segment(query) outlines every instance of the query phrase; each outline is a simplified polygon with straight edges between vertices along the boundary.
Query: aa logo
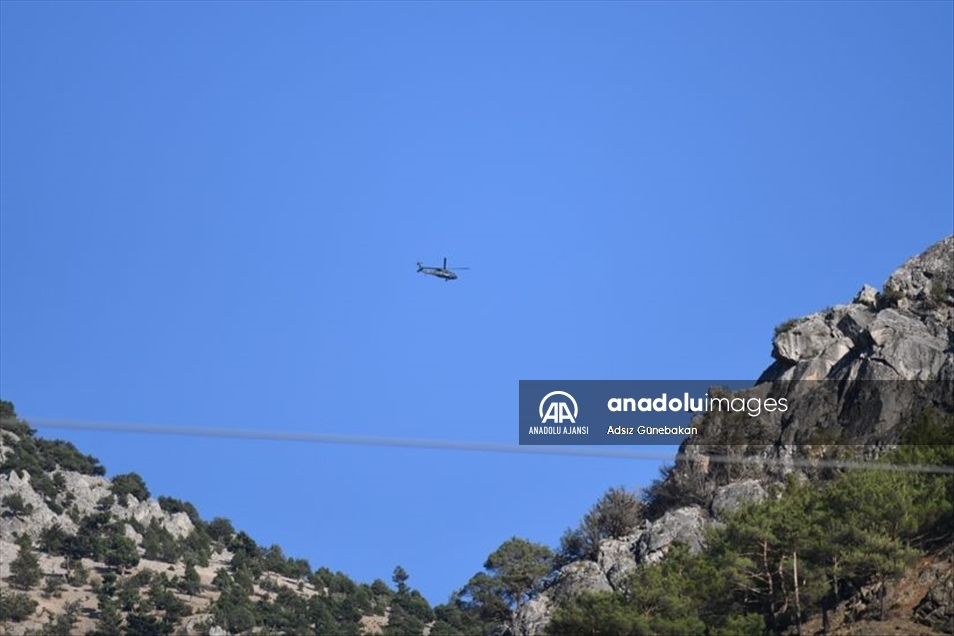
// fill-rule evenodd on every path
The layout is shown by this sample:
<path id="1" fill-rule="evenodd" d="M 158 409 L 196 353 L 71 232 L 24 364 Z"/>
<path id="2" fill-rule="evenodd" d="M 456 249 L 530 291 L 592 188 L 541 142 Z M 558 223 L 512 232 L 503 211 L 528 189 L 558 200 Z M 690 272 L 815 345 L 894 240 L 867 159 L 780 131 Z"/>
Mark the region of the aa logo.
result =
<path id="1" fill-rule="evenodd" d="M 552 422 L 558 424 L 565 422 L 575 423 L 578 412 L 577 402 L 570 394 L 563 391 L 554 391 L 546 395 L 541 401 L 539 407 L 539 413 L 542 423 Z M 556 396 L 561 396 L 567 398 L 570 402 L 553 400 Z M 572 412 L 570 407 L 572 404 Z"/>

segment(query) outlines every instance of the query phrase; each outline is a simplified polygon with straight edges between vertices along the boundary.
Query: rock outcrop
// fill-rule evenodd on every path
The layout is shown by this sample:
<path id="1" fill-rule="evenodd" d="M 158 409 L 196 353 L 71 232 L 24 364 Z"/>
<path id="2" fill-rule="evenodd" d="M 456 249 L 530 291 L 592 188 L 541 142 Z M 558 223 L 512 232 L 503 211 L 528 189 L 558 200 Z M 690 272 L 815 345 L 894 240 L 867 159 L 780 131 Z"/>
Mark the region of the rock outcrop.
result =
<path id="1" fill-rule="evenodd" d="M 5 496 L 13 494 L 19 495 L 32 509 L 31 514 L 20 516 L 9 514 L 0 517 L 0 541 L 12 542 L 18 534 L 27 534 L 36 542 L 43 530 L 55 524 L 60 526 L 67 533 L 74 534 L 78 529 L 73 517 L 82 518 L 98 511 L 98 502 L 111 494 L 110 481 L 103 477 L 92 476 L 70 471 L 59 471 L 64 480 L 63 492 L 69 493 L 72 515 L 67 511 L 57 513 L 52 510 L 42 496 L 32 488 L 30 472 L 24 471 L 13 471 L 8 474 L 0 475 L 0 491 Z M 133 520 L 142 526 L 148 526 L 154 519 L 176 538 L 187 537 L 195 528 L 187 514 L 181 512 L 169 514 L 162 510 L 157 500 L 151 499 L 140 502 L 130 495 L 125 504 L 115 503 L 107 510 L 117 519 Z"/>
<path id="2" fill-rule="evenodd" d="M 914 609 L 914 615 L 918 623 L 923 624 L 948 634 L 954 634 L 954 571 L 949 560 L 945 567 L 933 564 L 920 572 L 918 583 L 928 584 L 928 591 Z"/>
<path id="3" fill-rule="evenodd" d="M 954 413 L 954 239 L 952 235 L 906 262 L 889 277 L 880 292 L 865 284 L 849 304 L 835 306 L 777 327 L 772 350 L 773 362 L 750 389 L 724 394 L 729 397 L 786 399 L 791 408 L 750 418 L 744 413 L 709 412 L 697 415 L 691 424 L 701 431 L 681 445 L 680 458 L 667 477 L 669 492 L 679 492 L 687 503 L 670 509 L 643 523 L 632 536 L 602 542 L 596 562 L 576 562 L 564 567 L 549 588 L 518 610 L 512 631 L 522 636 L 539 635 L 560 601 L 584 591 L 619 589 L 633 569 L 659 562 L 674 543 L 681 543 L 696 551 L 702 548 L 705 528 L 745 503 L 764 500 L 772 486 L 793 475 L 802 479 L 825 478 L 826 470 L 811 463 L 829 456 L 873 458 L 896 446 L 904 431 L 927 406 Z M 949 570 L 930 586 L 915 610 L 929 623 L 949 620 L 951 579 Z M 728 455 L 740 461 L 719 461 Z"/>
<path id="4" fill-rule="evenodd" d="M 786 399 L 791 408 L 750 418 L 738 413 L 704 413 L 693 420 L 701 433 L 687 440 L 681 450 L 687 459 L 678 463 L 671 475 L 675 487 L 713 510 L 717 490 L 745 478 L 764 485 L 782 480 L 795 471 L 814 478 L 824 473 L 794 465 L 837 453 L 842 457 L 872 458 L 894 447 L 906 428 L 929 406 L 954 413 L 954 237 L 949 237 L 897 268 L 877 295 L 866 284 L 851 303 L 830 308 L 778 327 L 773 343 L 774 362 L 750 389 L 733 393 L 732 397 Z M 729 454 L 751 459 L 751 463 L 719 463 L 715 457 Z"/>
<path id="5" fill-rule="evenodd" d="M 57 524 L 66 534 L 76 534 L 79 529 L 76 519 L 82 519 L 98 511 L 108 512 L 115 519 L 135 522 L 136 527 L 143 528 L 155 521 L 177 539 L 187 537 L 195 527 L 185 512 L 166 513 L 156 499 L 141 501 L 127 494 L 125 504 L 115 501 L 106 509 L 101 508 L 101 502 L 111 495 L 111 481 L 103 477 L 65 470 L 56 471 L 62 480 L 60 500 L 70 504 L 55 511 L 52 503 L 34 489 L 31 474 L 26 470 L 14 471 L 0 475 L 0 494 L 4 497 L 18 495 L 29 514 L 17 514 L 6 508 L 0 516 L 0 555 L 17 554 L 16 537 L 27 534 L 37 544 L 43 531 Z M 125 534 L 138 543 L 143 539 L 131 523 L 126 523 Z M 8 576 L 11 559 L 0 559 L 0 579 Z M 16 434 L 4 431 L 7 449 L 17 440 Z"/>
<path id="6" fill-rule="evenodd" d="M 714 518 L 719 521 L 723 520 L 726 514 L 741 507 L 745 504 L 763 501 L 767 495 L 766 491 L 758 480 L 746 479 L 726 485 L 715 492 L 711 506 L 711 511 Z"/>
<path id="7" fill-rule="evenodd" d="M 609 584 L 606 574 L 599 564 L 591 561 L 578 561 L 569 564 L 561 569 L 546 591 L 524 604 L 516 613 L 512 631 L 519 635 L 541 634 L 550 619 L 555 608 L 583 592 L 613 591 L 613 587 Z"/>
<path id="8" fill-rule="evenodd" d="M 704 544 L 703 532 L 709 520 L 707 513 L 700 506 L 689 506 L 666 512 L 663 517 L 653 522 L 640 533 L 635 545 L 637 563 L 646 564 L 653 564 L 662 560 L 672 543 L 679 543 L 687 546 L 693 554 L 700 552 Z"/>
<path id="9" fill-rule="evenodd" d="M 950 365 L 954 334 L 954 236 L 947 238 L 906 262 L 889 277 L 880 294 L 865 284 L 851 303 L 834 307 L 785 324 L 778 328 L 773 344 L 772 356 L 777 361 L 763 373 L 758 383 L 786 380 L 818 380 L 841 374 L 846 368 L 857 367 L 863 361 L 871 361 L 869 366 L 884 366 L 880 371 L 865 371 L 878 379 L 896 379 L 907 380 L 936 378 Z"/>

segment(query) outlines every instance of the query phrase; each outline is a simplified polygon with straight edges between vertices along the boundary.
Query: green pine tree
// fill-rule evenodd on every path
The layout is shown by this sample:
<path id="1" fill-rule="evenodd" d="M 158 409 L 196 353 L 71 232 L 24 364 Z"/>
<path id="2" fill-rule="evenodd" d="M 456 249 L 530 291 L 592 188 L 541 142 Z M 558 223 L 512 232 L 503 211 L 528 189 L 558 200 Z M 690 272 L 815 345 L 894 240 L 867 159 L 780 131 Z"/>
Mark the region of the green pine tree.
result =
<path id="1" fill-rule="evenodd" d="M 38 557 L 33 549 L 30 537 L 22 534 L 17 540 L 19 548 L 18 555 L 10 564 L 10 582 L 21 589 L 30 590 L 38 584 L 42 577 L 42 573 Z"/>

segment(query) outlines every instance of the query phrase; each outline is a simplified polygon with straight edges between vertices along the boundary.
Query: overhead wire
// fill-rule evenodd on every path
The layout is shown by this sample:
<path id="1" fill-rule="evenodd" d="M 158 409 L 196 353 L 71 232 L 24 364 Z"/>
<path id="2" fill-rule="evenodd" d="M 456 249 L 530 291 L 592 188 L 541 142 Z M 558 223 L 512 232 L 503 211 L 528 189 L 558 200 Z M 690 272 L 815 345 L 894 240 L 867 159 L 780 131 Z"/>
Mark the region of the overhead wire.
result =
<path id="1" fill-rule="evenodd" d="M 681 453 L 670 453 L 608 449 L 604 447 L 556 446 L 540 446 L 457 440 L 416 439 L 282 431 L 127 423 L 78 421 L 46 418 L 7 418 L 0 421 L 24 422 L 30 427 L 81 431 L 239 439 L 265 441 L 424 449 L 554 456 L 566 456 L 645 461 L 676 462 L 706 462 L 716 464 L 740 464 L 822 469 L 857 469 L 954 475 L 954 466 L 916 464 L 902 464 L 871 460 L 867 461 L 786 457 L 774 457 Z"/>

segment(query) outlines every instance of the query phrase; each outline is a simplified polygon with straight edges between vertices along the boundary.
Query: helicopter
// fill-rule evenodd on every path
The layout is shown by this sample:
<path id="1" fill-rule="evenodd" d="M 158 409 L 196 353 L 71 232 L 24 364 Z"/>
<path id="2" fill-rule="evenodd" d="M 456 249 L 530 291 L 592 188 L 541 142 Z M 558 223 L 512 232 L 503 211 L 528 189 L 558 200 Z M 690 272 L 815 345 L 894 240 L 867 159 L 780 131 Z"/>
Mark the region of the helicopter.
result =
<path id="1" fill-rule="evenodd" d="M 446 256 L 443 260 L 443 267 L 432 267 L 424 266 L 421 262 L 417 262 L 417 272 L 438 277 L 444 279 L 446 283 L 451 280 L 456 280 L 458 277 L 455 272 L 447 268 L 447 259 Z M 458 270 L 470 269 L 468 267 L 457 267 Z"/>

